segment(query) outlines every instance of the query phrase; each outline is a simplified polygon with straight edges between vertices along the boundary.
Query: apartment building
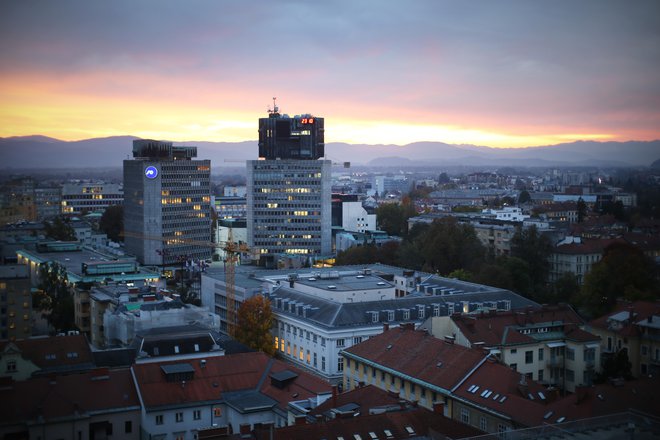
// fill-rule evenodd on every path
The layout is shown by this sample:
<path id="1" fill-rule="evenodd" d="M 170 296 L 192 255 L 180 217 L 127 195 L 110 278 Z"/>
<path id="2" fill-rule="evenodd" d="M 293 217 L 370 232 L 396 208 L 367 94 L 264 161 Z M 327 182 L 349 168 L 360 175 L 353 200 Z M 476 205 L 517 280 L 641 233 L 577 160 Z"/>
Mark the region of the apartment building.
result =
<path id="1" fill-rule="evenodd" d="M 494 355 L 499 361 L 536 382 L 572 392 L 578 387 L 592 385 L 595 373 L 600 371 L 600 340 L 598 336 L 581 329 L 584 324 L 582 320 L 570 306 L 561 305 L 502 312 L 493 311 L 468 315 L 456 315 L 434 318 L 427 324 L 433 335 L 441 339 L 449 339 L 462 346 L 485 349 Z"/>

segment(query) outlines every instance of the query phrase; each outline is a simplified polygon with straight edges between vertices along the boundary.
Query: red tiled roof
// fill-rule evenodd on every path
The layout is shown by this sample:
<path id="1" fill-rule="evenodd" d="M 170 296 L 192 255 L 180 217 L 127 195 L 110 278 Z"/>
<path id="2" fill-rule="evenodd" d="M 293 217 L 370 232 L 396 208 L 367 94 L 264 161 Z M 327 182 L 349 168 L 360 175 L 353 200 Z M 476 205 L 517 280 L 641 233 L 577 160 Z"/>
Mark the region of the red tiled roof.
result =
<path id="1" fill-rule="evenodd" d="M 39 377 L 13 383 L 0 387 L 0 423 L 8 423 L 20 421 L 34 420 L 41 415 L 46 421 L 62 417 L 73 416 L 75 411 L 83 415 L 90 412 L 99 412 L 121 408 L 138 410 L 140 405 L 129 369 L 113 370 L 100 369 L 84 373 L 61 375 L 53 378 L 45 377 Z"/>
<path id="2" fill-rule="evenodd" d="M 357 404 L 361 409 L 361 414 L 368 414 L 368 408 L 380 407 L 390 405 L 399 405 L 399 395 L 393 395 L 379 388 L 372 385 L 368 385 L 360 387 L 344 393 L 339 394 L 334 398 L 329 399 L 322 404 L 310 411 L 310 415 L 322 414 L 332 409 L 351 403 Z"/>
<path id="3" fill-rule="evenodd" d="M 473 344 L 477 342 L 484 342 L 484 346 L 494 346 L 530 343 L 536 340 L 530 336 L 519 332 L 516 328 L 531 325 L 562 322 L 564 324 L 581 324 L 582 320 L 570 306 L 548 306 L 537 309 L 515 310 L 512 311 L 470 316 L 456 315 L 451 316 L 452 320 L 466 338 Z"/>
<path id="4" fill-rule="evenodd" d="M 655 251 L 660 250 L 660 235 L 658 234 L 627 233 L 623 237 L 626 242 L 637 247 L 643 251 Z"/>
<path id="5" fill-rule="evenodd" d="M 86 366 L 91 367 L 93 363 L 91 351 L 85 335 L 71 335 L 69 336 L 59 336 L 44 338 L 40 338 L 20 339 L 12 342 L 21 352 L 23 358 L 29 360 L 43 370 L 54 369 L 61 370 L 67 367 Z M 0 342 L 0 352 L 4 350 L 9 341 Z"/>
<path id="6" fill-rule="evenodd" d="M 579 243 L 571 243 L 558 246 L 553 249 L 553 253 L 574 255 L 597 254 L 602 254 L 607 247 L 615 243 L 625 243 L 623 239 L 616 238 L 614 239 L 584 239 Z"/>
<path id="7" fill-rule="evenodd" d="M 362 343 L 345 350 L 346 356 L 354 355 L 391 369 L 443 388 L 449 390 L 454 386 L 473 368 L 486 356 L 483 352 L 448 343 L 429 335 L 423 331 L 416 331 L 405 328 L 396 328 L 389 330 Z"/>
<path id="8" fill-rule="evenodd" d="M 319 393 L 329 393 L 332 389 L 327 383 L 278 360 L 272 359 L 260 352 L 253 352 L 224 356 L 207 358 L 203 368 L 200 360 L 176 361 L 135 364 L 132 368 L 146 408 L 180 404 L 184 402 L 218 401 L 222 399 L 222 392 L 256 389 L 261 379 L 265 378 L 260 391 L 285 406 L 289 401 L 307 399 Z M 188 364 L 195 370 L 193 378 L 185 381 L 167 382 L 161 365 Z M 268 375 L 285 370 L 290 370 L 299 375 L 282 390 L 272 387 Z M 291 397 L 297 393 L 296 398 Z"/>
<path id="9" fill-rule="evenodd" d="M 623 328 L 618 332 L 623 335 L 631 335 L 636 334 L 637 331 L 634 323 L 647 319 L 649 316 L 660 315 L 660 301 L 637 301 L 633 302 L 623 301 L 619 301 L 613 311 L 591 321 L 590 325 L 594 327 L 609 330 L 609 321 L 610 317 L 620 312 L 624 312 L 625 311 L 633 313 L 633 319 L 623 326 Z"/>
<path id="10" fill-rule="evenodd" d="M 544 402 L 538 393 L 541 392 L 548 399 L 549 393 L 544 387 L 530 379 L 526 379 L 526 386 L 520 386 L 521 374 L 504 365 L 489 361 L 482 365 L 455 391 L 455 395 L 480 407 L 484 407 L 503 415 L 524 426 L 534 426 L 542 423 L 538 420 L 538 415 L 543 414 Z M 480 387 L 474 392 L 467 391 L 474 386 Z M 486 391 L 491 391 L 488 397 L 482 396 Z M 533 396 L 534 400 L 529 399 L 530 392 Z"/>
<path id="11" fill-rule="evenodd" d="M 370 432 L 374 433 L 380 438 L 408 439 L 414 436 L 429 436 L 433 433 L 439 433 L 450 439 L 457 439 L 481 435 L 485 433 L 474 428 L 422 408 L 374 415 L 366 415 L 348 418 L 342 418 L 316 423 L 290 426 L 274 430 L 272 438 L 269 430 L 255 431 L 255 439 L 264 440 L 271 439 L 282 440 L 335 439 L 341 437 L 353 440 L 355 433 L 365 440 L 371 439 Z M 393 437 L 386 437 L 385 429 L 391 433 Z M 413 434 L 406 428 L 410 428 Z"/>

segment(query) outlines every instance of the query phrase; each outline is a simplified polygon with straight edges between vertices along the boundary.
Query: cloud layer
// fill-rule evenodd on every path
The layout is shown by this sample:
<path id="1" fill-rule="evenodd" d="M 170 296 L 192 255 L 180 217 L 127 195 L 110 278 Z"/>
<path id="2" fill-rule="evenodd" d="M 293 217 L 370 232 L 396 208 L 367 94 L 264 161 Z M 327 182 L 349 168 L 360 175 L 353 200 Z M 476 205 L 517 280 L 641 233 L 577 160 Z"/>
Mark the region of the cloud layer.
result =
<path id="1" fill-rule="evenodd" d="M 95 2 L 66 0 L 58 2 L 9 0 L 0 4 L 0 136 L 40 133 L 68 139 L 117 134 L 130 134 L 178 140 L 200 139 L 233 141 L 256 138 L 256 119 L 263 116 L 272 96 L 277 96 L 283 110 L 291 114 L 308 112 L 326 117 L 327 140 L 372 143 L 405 143 L 423 140 L 476 143 L 495 146 L 518 146 L 578 139 L 658 139 L 660 133 L 660 3 L 656 1 L 453 2 L 445 1 L 254 1 L 250 2 L 199 0 L 185 2 L 168 0 Z"/>

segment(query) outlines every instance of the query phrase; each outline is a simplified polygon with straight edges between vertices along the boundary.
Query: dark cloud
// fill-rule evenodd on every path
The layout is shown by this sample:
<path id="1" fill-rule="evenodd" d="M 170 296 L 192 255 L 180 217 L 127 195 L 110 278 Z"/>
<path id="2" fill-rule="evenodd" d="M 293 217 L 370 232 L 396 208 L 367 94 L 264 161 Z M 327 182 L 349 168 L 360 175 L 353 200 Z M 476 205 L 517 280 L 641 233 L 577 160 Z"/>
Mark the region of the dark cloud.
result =
<path id="1" fill-rule="evenodd" d="M 72 72 L 111 70 L 119 75 L 134 72 L 166 78 L 183 78 L 263 91 L 278 90 L 285 95 L 348 101 L 391 109 L 406 107 L 406 112 L 490 118 L 535 125 L 568 123 L 571 118 L 585 118 L 595 124 L 610 111 L 624 113 L 639 111 L 657 115 L 660 92 L 660 2 L 654 1 L 490 1 L 460 2 L 431 0 L 407 2 L 395 1 L 195 1 L 18 1 L 8 0 L 0 3 L 0 73 L 41 71 L 64 76 Z"/>

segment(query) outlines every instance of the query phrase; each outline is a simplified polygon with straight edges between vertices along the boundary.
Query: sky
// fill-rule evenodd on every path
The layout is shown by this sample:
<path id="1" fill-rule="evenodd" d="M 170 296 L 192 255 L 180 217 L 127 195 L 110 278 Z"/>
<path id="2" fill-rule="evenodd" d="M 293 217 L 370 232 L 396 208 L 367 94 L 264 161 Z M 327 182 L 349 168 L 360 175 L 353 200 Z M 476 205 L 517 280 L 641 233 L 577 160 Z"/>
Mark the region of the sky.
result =
<path id="1" fill-rule="evenodd" d="M 0 2 L 0 137 L 42 134 L 67 141 L 122 134 L 177 141 L 240 141 L 257 139 L 257 119 L 266 116 L 275 96 L 281 112 L 292 115 L 308 113 L 325 118 L 326 142 L 402 145 L 423 140 L 502 147 L 545 145 L 578 140 L 660 140 L 660 1 L 593 0 L 513 1 L 375 0 L 319 1 L 123 0 L 101 1 L 77 0 L 4 0 Z"/>

